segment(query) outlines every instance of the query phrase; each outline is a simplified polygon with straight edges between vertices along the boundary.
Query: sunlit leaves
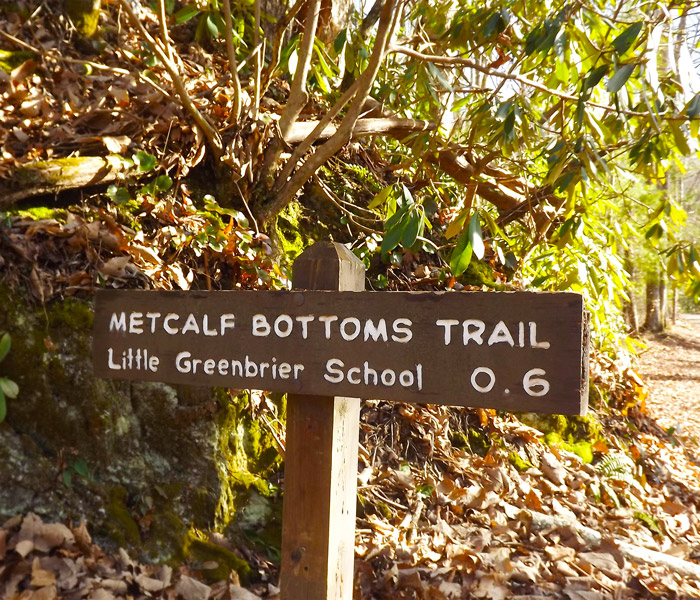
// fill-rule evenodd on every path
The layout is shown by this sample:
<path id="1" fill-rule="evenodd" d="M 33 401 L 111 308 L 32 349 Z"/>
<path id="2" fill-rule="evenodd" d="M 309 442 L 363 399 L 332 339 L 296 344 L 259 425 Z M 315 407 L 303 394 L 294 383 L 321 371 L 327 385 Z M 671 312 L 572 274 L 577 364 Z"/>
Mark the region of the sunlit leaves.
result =
<path id="1" fill-rule="evenodd" d="M 700 93 L 698 93 L 688 104 L 685 108 L 685 112 L 689 118 L 695 118 L 700 116 Z"/>
<path id="2" fill-rule="evenodd" d="M 485 249 L 478 211 L 476 211 L 472 217 L 467 228 L 466 227 L 458 239 L 450 258 L 450 268 L 454 276 L 456 277 L 464 273 L 467 269 L 473 256 L 479 259 L 483 258 Z"/>
<path id="3" fill-rule="evenodd" d="M 144 151 L 140 150 L 133 155 L 133 160 L 136 165 L 141 172 L 147 172 L 155 168 L 157 163 L 157 159 L 152 155 Z"/>
<path id="4" fill-rule="evenodd" d="M 628 27 L 617 37 L 613 40 L 612 45 L 619 55 L 623 55 L 632 45 L 638 37 L 643 28 L 643 21 L 639 21 L 634 23 Z"/>
<path id="5" fill-rule="evenodd" d="M 620 66 L 614 74 L 609 80 L 606 87 L 607 91 L 611 93 L 617 93 L 624 85 L 630 77 L 635 69 L 636 65 L 632 64 L 625 64 Z"/>
<path id="6" fill-rule="evenodd" d="M 123 187 L 119 187 L 115 185 L 110 185 L 106 191 L 107 196 L 112 200 L 112 202 L 118 205 L 122 205 L 127 203 L 131 200 L 130 195 L 127 189 Z"/>

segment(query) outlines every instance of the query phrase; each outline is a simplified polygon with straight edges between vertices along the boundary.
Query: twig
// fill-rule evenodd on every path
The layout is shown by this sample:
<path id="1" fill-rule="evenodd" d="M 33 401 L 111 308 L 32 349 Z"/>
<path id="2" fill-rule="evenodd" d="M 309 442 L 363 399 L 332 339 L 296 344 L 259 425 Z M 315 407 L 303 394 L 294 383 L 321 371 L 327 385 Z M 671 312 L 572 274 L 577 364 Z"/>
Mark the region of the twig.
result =
<path id="1" fill-rule="evenodd" d="M 237 181 L 233 180 L 234 184 L 238 190 L 239 194 L 254 227 L 256 234 L 259 235 L 260 231 L 259 226 L 256 219 L 251 210 L 248 202 L 239 185 Z"/>
<path id="2" fill-rule="evenodd" d="M 326 185 L 320 178 L 314 175 L 314 179 L 322 192 L 330 202 L 344 214 L 348 217 L 349 222 L 361 231 L 372 234 L 377 233 L 381 233 L 381 231 L 364 226 L 356 221 L 356 217 L 359 218 L 343 206 L 342 206 L 340 198 L 329 188 Z"/>
<path id="3" fill-rule="evenodd" d="M 297 66 L 292 83 L 288 100 L 280 119 L 279 124 L 283 138 L 286 138 L 290 129 L 308 100 L 308 95 L 306 91 L 306 81 L 311 62 L 313 48 L 320 10 L 321 0 L 310 0 L 307 6 L 307 11 Z"/>
<path id="4" fill-rule="evenodd" d="M 234 123 L 238 122 L 241 112 L 241 85 L 238 73 L 236 53 L 233 44 L 232 21 L 230 0 L 223 0 L 226 34 L 226 45 L 229 64 L 229 70 L 232 79 L 234 90 L 233 107 L 231 116 Z"/>
<path id="5" fill-rule="evenodd" d="M 331 122 L 354 96 L 360 85 L 360 80 L 358 79 L 347 89 L 341 97 L 329 110 L 313 129 L 296 148 L 289 159 L 286 163 L 277 179 L 277 187 L 285 184 L 292 173 L 294 168 L 315 142 L 319 140 L 324 131 Z M 293 130 L 291 126 L 288 131 L 285 139 L 291 136 Z"/>
<path id="6" fill-rule="evenodd" d="M 578 102 L 580 97 L 549 88 L 541 83 L 513 73 L 505 73 L 490 67 L 481 65 L 472 60 L 457 56 L 440 56 L 424 54 L 404 46 L 393 46 L 388 52 L 395 53 L 401 53 L 416 59 L 437 64 L 456 66 L 464 66 L 494 77 L 515 81 L 523 85 L 537 89 L 551 95 L 572 102 Z M 630 116 L 646 117 L 647 113 L 619 109 L 615 107 L 586 100 L 587 105 L 607 111 Z"/>
<path id="7" fill-rule="evenodd" d="M 700 565 L 660 552 L 641 547 L 622 540 L 615 540 L 615 543 L 622 554 L 628 559 L 634 562 L 652 565 L 662 565 L 681 575 L 692 577 L 700 580 Z M 603 539 L 602 534 L 575 521 L 556 516 L 552 516 L 533 511 L 525 510 L 524 513 L 530 517 L 532 529 L 537 530 L 566 527 L 570 527 L 580 535 L 587 544 L 594 547 L 600 544 Z"/>
<path id="8" fill-rule="evenodd" d="M 252 114 L 253 119 L 257 121 L 258 112 L 261 96 L 260 84 L 262 67 L 261 52 L 255 53 L 253 69 L 254 73 L 254 100 Z M 258 46 L 260 42 L 260 33 L 261 17 L 260 0 L 255 0 L 254 7 L 254 25 L 253 40 L 254 46 Z"/>
<path id="9" fill-rule="evenodd" d="M 374 46 L 367 68 L 358 79 L 358 87 L 352 103 L 349 108 L 346 115 L 339 125 L 336 133 L 305 161 L 288 182 L 284 183 L 277 197 L 263 212 L 263 219 L 267 222 L 286 206 L 307 181 L 315 174 L 317 170 L 351 139 L 353 129 L 362 109 L 363 104 L 375 80 L 381 65 L 385 57 L 388 44 L 401 11 L 395 10 L 397 3 L 393 0 L 387 0 L 381 15 Z"/>
<path id="10" fill-rule="evenodd" d="M 176 102 L 179 100 L 151 79 L 138 72 L 135 73 L 123 68 L 114 67 L 86 60 L 75 59 L 61 55 L 58 59 L 64 62 L 74 64 L 87 65 L 94 69 L 110 71 L 119 74 L 132 76 L 149 85 L 164 96 L 172 101 Z"/>
<path id="11" fill-rule="evenodd" d="M 267 67 L 262 74 L 261 83 L 261 96 L 266 91 L 272 78 L 272 75 L 277 67 L 281 56 L 282 42 L 286 29 L 305 3 L 307 0 L 297 0 L 293 6 L 287 11 L 282 19 L 278 23 L 275 31 L 272 51 L 271 55 L 272 57 Z"/>
<path id="12" fill-rule="evenodd" d="M 167 18 L 165 0 L 159 0 L 158 4 L 159 8 L 158 17 L 162 44 L 169 60 L 173 61 L 172 49 L 167 26 Z"/>
<path id="13" fill-rule="evenodd" d="M 138 29 L 143 37 L 151 46 L 171 78 L 177 93 L 185 109 L 191 114 L 210 146 L 216 160 L 220 159 L 223 153 L 223 145 L 219 134 L 200 112 L 192 101 L 179 74 L 175 65 L 170 61 L 161 45 L 151 35 L 145 28 L 131 6 L 129 0 L 118 0 L 119 4 L 125 11 L 134 27 Z"/>
<path id="14" fill-rule="evenodd" d="M 0 29 L 0 34 L 15 43 L 26 49 L 31 51 L 36 54 L 40 56 L 41 52 L 29 44 L 14 36 Z"/>

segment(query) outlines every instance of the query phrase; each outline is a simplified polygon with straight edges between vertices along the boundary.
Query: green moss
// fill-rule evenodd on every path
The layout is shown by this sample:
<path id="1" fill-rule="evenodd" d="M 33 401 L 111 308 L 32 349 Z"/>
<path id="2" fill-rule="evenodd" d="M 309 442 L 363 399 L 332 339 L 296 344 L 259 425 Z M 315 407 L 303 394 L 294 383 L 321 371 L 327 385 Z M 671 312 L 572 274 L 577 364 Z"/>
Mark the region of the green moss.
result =
<path id="1" fill-rule="evenodd" d="M 1 50 L 0 48 L 0 69 L 4 70 L 5 72 L 10 73 L 16 68 L 28 60 L 38 58 L 37 55 L 30 51 L 22 50 L 24 51 L 15 51 Z"/>
<path id="2" fill-rule="evenodd" d="M 219 465 L 222 488 L 216 512 L 216 525 L 218 529 L 225 529 L 232 521 L 239 506 L 243 506 L 250 497 L 250 490 L 253 489 L 263 497 L 270 497 L 277 489 L 268 482 L 267 478 L 280 467 L 281 461 L 274 438 L 266 428 L 262 428 L 259 422 L 251 419 L 249 411 L 244 409 L 250 400 L 246 392 L 234 398 L 226 394 L 220 398 L 223 407 L 218 416 L 217 423 L 219 430 Z M 279 395 L 277 399 L 280 406 L 283 400 Z"/>
<path id="3" fill-rule="evenodd" d="M 278 244 L 286 259 L 292 261 L 303 252 L 306 247 L 311 243 L 311 240 L 302 235 L 301 228 L 302 209 L 298 202 L 292 202 L 277 216 L 275 228 Z"/>
<path id="4" fill-rule="evenodd" d="M 139 546 L 141 543 L 141 537 L 139 527 L 126 505 L 127 491 L 124 487 L 118 485 L 109 490 L 108 501 L 105 507 L 108 515 L 108 519 L 105 523 L 111 538 L 124 547 L 131 546 Z"/>
<path id="5" fill-rule="evenodd" d="M 49 325 L 52 327 L 63 327 L 72 330 L 89 331 L 93 325 L 94 315 L 92 311 L 86 303 L 74 298 L 70 297 L 60 302 L 51 304 L 48 309 Z"/>
<path id="6" fill-rule="evenodd" d="M 466 285 L 481 286 L 482 285 L 493 288 L 497 288 L 501 287 L 494 282 L 493 271 L 490 265 L 482 260 L 472 257 L 467 269 L 458 279 L 461 283 Z"/>
<path id="7" fill-rule="evenodd" d="M 8 211 L 9 215 L 22 217 L 35 220 L 50 219 L 54 219 L 64 221 L 68 212 L 64 209 L 59 209 L 43 206 L 37 206 L 29 208 L 13 210 Z"/>
<path id="8" fill-rule="evenodd" d="M 229 579 L 230 572 L 235 571 L 244 583 L 249 579 L 251 569 L 247 562 L 238 556 L 231 550 L 220 545 L 210 542 L 203 533 L 193 527 L 188 533 L 185 540 L 184 553 L 187 558 L 195 561 L 207 580 L 211 582 Z"/>
<path id="9" fill-rule="evenodd" d="M 450 438 L 452 445 L 459 448 L 467 449 L 481 456 L 485 456 L 492 445 L 492 441 L 481 431 L 477 429 L 470 428 L 466 434 L 459 432 L 454 432 Z"/>
<path id="10" fill-rule="evenodd" d="M 522 472 L 534 467 L 529 460 L 523 458 L 518 452 L 512 451 L 509 455 L 509 461 L 517 470 Z"/>
<path id="11" fill-rule="evenodd" d="M 91 37 L 97 32 L 100 14 L 100 0 L 65 0 L 65 10 L 75 25 L 80 35 L 87 37 Z"/>
<path id="12" fill-rule="evenodd" d="M 545 415 L 530 413 L 517 415 L 522 422 L 544 433 L 543 441 L 549 445 L 554 445 L 579 456 L 584 462 L 589 463 L 594 459 L 593 446 L 596 441 L 603 440 L 603 428 L 592 413 L 584 417 L 579 416 Z"/>
<path id="13" fill-rule="evenodd" d="M 346 175 L 352 176 L 361 186 L 368 190 L 373 194 L 376 194 L 382 190 L 384 186 L 382 184 L 377 178 L 372 171 L 360 165 L 349 163 L 342 163 L 341 168 L 342 170 L 346 171 Z"/>

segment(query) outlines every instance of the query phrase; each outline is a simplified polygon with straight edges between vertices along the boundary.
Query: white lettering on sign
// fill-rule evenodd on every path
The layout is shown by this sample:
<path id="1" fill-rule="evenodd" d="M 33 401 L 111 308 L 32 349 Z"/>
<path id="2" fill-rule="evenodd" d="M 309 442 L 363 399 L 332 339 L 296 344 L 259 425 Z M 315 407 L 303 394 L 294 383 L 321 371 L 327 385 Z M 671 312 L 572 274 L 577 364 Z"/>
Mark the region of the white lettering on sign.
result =
<path id="1" fill-rule="evenodd" d="M 394 333 L 392 336 L 392 340 L 399 343 L 407 343 L 411 341 L 413 334 L 411 329 L 412 321 L 406 318 L 399 318 L 394 321 L 393 328 Z"/>
<path id="2" fill-rule="evenodd" d="M 141 334 L 143 331 L 142 327 L 143 323 L 143 313 L 139 312 L 131 312 L 129 319 L 129 333 Z"/>
<path id="3" fill-rule="evenodd" d="M 213 336 L 224 335 L 226 330 L 234 329 L 235 317 L 232 313 L 226 313 L 219 316 L 219 329 L 215 325 L 216 318 L 212 318 L 207 313 L 201 316 L 201 327 L 196 315 L 191 313 L 187 315 L 185 322 L 181 329 L 177 326 L 181 319 L 181 315 L 177 313 L 169 313 L 160 321 L 162 314 L 158 312 L 148 312 L 144 313 L 135 311 L 130 313 L 120 312 L 111 314 L 109 324 L 109 332 L 119 332 L 140 335 L 147 331 L 153 334 L 160 327 L 169 335 L 192 333 L 196 335 L 202 334 L 206 336 Z"/>
<path id="4" fill-rule="evenodd" d="M 422 364 L 416 364 L 413 369 L 402 370 L 398 375 L 394 369 L 385 369 L 380 371 L 371 367 L 366 360 L 361 367 L 351 367 L 345 371 L 345 364 L 341 359 L 334 358 L 326 361 L 326 371 L 323 376 L 328 383 L 338 384 L 344 381 L 357 386 L 362 383 L 366 386 L 376 386 L 393 387 L 398 381 L 401 386 L 407 388 L 415 386 L 418 391 L 422 390 Z"/>
<path id="5" fill-rule="evenodd" d="M 488 328 L 484 321 L 476 319 L 462 320 L 462 343 L 465 347 L 471 342 L 480 346 L 484 344 L 484 338 Z M 516 343 L 510 328 L 505 321 L 500 321 L 490 330 L 486 342 L 488 346 L 504 343 L 515 348 Z M 453 319 L 436 319 L 435 325 L 443 328 L 443 339 L 445 347 L 453 342 L 453 327 L 458 326 L 460 321 Z M 529 348 L 549 349 L 551 344 L 547 341 L 537 341 L 537 322 L 528 322 L 529 339 Z M 525 348 L 525 322 L 517 322 L 517 347 Z"/>
<path id="6" fill-rule="evenodd" d="M 360 333 L 361 329 L 361 325 L 359 319 L 352 317 L 343 319 L 340 323 L 340 332 L 343 339 L 347 341 L 352 341 L 357 338 Z M 352 326 L 350 332 L 348 330 L 348 325 Z"/>
<path id="7" fill-rule="evenodd" d="M 323 322 L 325 326 L 325 338 L 330 341 L 331 338 L 331 323 L 338 320 L 338 317 L 335 315 L 325 315 L 319 317 L 319 321 Z"/>
<path id="8" fill-rule="evenodd" d="M 219 359 L 194 357 L 190 351 L 182 351 L 175 356 L 175 367 L 178 372 L 185 374 L 198 374 L 229 376 L 251 378 L 264 378 L 281 379 L 285 380 L 290 378 L 299 379 L 301 373 L 304 369 L 304 365 L 281 362 L 275 357 L 266 362 L 256 362 L 247 355 L 242 359 Z"/>
<path id="9" fill-rule="evenodd" d="M 115 356 L 114 350 L 110 347 L 107 351 L 108 363 L 108 368 L 112 370 L 137 371 L 146 371 L 157 372 L 160 361 L 159 357 L 151 354 L 147 349 L 138 348 L 136 349 L 129 348 L 123 351 L 120 356 Z"/>
<path id="10" fill-rule="evenodd" d="M 156 328 L 156 323 L 157 319 L 161 316 L 161 313 L 159 313 L 147 312 L 145 316 L 151 321 L 150 330 L 151 333 L 154 333 Z"/>
<path id="11" fill-rule="evenodd" d="M 282 338 L 287 337 L 291 335 L 294 325 L 292 318 L 288 315 L 281 315 L 274 321 L 274 330 L 277 336 Z"/>
<path id="12" fill-rule="evenodd" d="M 474 320 L 472 319 L 463 321 L 463 344 L 466 346 L 472 340 L 480 346 L 483 342 L 482 336 L 485 329 L 485 323 L 480 320 Z M 472 325 L 474 328 L 473 332 L 471 329 Z"/>
<path id="13" fill-rule="evenodd" d="M 117 313 L 112 313 L 109 326 L 109 331 L 126 331 L 126 316 L 124 312 L 121 312 L 117 317 Z"/>
<path id="14" fill-rule="evenodd" d="M 314 315 L 305 315 L 303 316 L 296 316 L 296 320 L 301 323 L 301 332 L 303 340 L 308 338 L 308 323 L 309 323 L 316 319 Z"/>
<path id="15" fill-rule="evenodd" d="M 329 314 L 323 315 L 263 314 L 252 314 L 250 332 L 241 333 L 263 338 L 292 338 L 294 342 L 319 338 L 335 342 L 380 343 L 408 344 L 414 337 L 413 322 L 407 318 L 365 318 Z M 143 336 L 161 331 L 170 336 L 199 336 L 210 337 L 224 336 L 241 326 L 233 313 L 215 314 L 184 312 L 162 312 L 122 311 L 109 314 L 109 331 L 121 335 Z M 487 348 L 496 346 L 548 350 L 551 342 L 538 339 L 538 323 L 534 321 L 486 321 L 474 318 L 464 319 L 441 318 L 434 321 L 438 338 L 445 346 L 456 345 Z M 265 361 L 246 355 L 241 357 L 197 356 L 191 350 L 177 352 L 174 362 L 175 370 L 182 374 L 233 377 L 249 379 L 299 380 L 305 368 L 303 364 L 283 361 L 274 356 Z M 324 359 L 321 375 L 325 381 L 334 385 L 344 383 L 380 388 L 402 388 L 415 391 L 423 391 L 424 368 L 421 363 L 409 368 L 397 367 L 381 369 L 367 360 L 356 364 L 348 364 L 339 358 Z M 465 375 L 464 386 L 479 394 L 499 394 L 505 396 L 520 390 L 532 398 L 546 396 L 551 390 L 545 369 L 530 368 L 514 383 L 503 385 L 496 367 L 473 365 Z M 162 360 L 146 347 L 145 339 L 140 347 L 107 348 L 107 368 L 113 372 L 158 372 Z"/>
<path id="16" fill-rule="evenodd" d="M 495 327 L 491 335 L 488 340 L 488 345 L 490 346 L 495 344 L 504 342 L 509 344 L 512 348 L 515 343 L 507 327 L 503 321 L 500 321 Z"/>

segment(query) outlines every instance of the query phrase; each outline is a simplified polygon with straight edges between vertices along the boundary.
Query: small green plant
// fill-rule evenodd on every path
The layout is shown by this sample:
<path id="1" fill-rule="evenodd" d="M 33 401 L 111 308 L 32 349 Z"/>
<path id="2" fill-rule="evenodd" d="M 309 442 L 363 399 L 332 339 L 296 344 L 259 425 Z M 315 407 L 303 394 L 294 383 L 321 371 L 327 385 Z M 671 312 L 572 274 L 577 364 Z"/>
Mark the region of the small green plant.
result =
<path id="1" fill-rule="evenodd" d="M 0 377 L 0 423 L 5 419 L 7 410 L 6 403 L 6 398 L 15 399 L 19 392 L 19 387 L 15 382 L 5 377 Z M 0 338 L 0 363 L 4 360 L 9 352 L 11 347 L 11 338 L 9 333 L 4 333 Z"/>

